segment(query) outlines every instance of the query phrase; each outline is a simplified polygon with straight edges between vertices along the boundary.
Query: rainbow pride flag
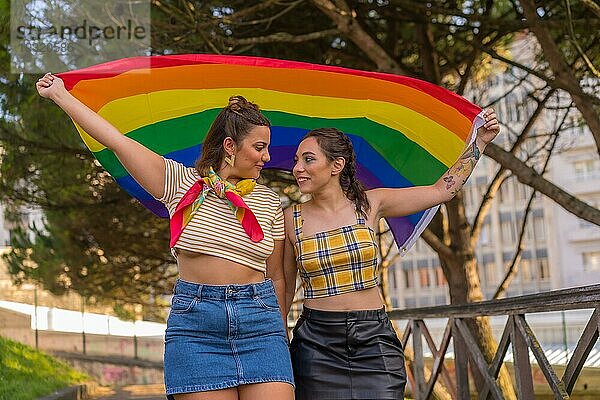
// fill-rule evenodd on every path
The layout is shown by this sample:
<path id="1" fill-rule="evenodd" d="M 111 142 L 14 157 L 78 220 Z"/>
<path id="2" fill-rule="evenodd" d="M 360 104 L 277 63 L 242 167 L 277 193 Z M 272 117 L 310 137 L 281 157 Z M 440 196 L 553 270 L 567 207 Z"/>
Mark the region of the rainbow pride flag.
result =
<path id="1" fill-rule="evenodd" d="M 301 139 L 311 129 L 321 127 L 337 127 L 350 136 L 357 154 L 357 175 L 366 187 L 404 187 L 433 184 L 454 163 L 483 121 L 481 109 L 463 98 L 439 86 L 408 77 L 297 62 L 253 57 L 192 54 L 128 58 L 60 74 L 67 88 L 73 95 L 113 124 L 118 130 L 164 156 L 192 166 L 201 151 L 202 143 L 212 121 L 231 95 L 241 95 L 258 104 L 272 123 L 271 160 L 266 167 L 291 171 L 295 150 Z M 158 216 L 169 217 L 166 208 L 145 191 L 127 172 L 113 153 L 76 126 L 86 145 L 119 185 Z M 413 215 L 387 219 L 402 254 L 414 243 L 436 212 L 437 207 Z"/>

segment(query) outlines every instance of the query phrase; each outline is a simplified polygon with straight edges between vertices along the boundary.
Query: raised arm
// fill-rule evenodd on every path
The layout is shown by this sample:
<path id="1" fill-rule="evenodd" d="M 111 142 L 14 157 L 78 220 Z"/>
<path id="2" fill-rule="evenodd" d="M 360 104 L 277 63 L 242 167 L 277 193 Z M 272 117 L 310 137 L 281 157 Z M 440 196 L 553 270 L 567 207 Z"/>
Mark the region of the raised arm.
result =
<path id="1" fill-rule="evenodd" d="M 138 142 L 124 135 L 107 121 L 78 100 L 66 90 L 62 79 L 48 73 L 38 80 L 36 87 L 41 96 L 52 100 L 62 109 L 93 138 L 114 152 L 122 164 L 135 180 L 147 191 L 156 198 L 160 198 L 164 195 L 165 167 L 162 157 L 148 149 Z"/>
<path id="2" fill-rule="evenodd" d="M 499 125 L 494 110 L 490 108 L 484 114 L 486 123 L 478 129 L 476 140 L 469 146 L 465 150 L 456 163 L 433 185 L 394 189 L 390 188 L 373 189 L 367 192 L 372 209 L 378 218 L 383 217 L 397 217 L 415 213 L 451 200 L 464 185 L 484 151 L 486 145 L 494 139 L 499 132 Z"/>

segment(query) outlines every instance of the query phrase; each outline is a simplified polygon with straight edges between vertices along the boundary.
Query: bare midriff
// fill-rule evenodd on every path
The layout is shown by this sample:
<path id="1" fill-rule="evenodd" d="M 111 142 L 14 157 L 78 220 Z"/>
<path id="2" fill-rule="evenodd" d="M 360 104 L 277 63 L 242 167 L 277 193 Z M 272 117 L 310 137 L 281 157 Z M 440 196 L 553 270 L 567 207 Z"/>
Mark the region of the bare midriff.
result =
<path id="1" fill-rule="evenodd" d="M 384 304 L 381 296 L 379 286 L 371 288 L 338 295 L 304 300 L 304 305 L 309 308 L 317 310 L 332 311 L 346 311 L 369 310 L 382 308 Z"/>
<path id="2" fill-rule="evenodd" d="M 177 258 L 180 278 L 186 281 L 210 285 L 245 284 L 261 282 L 265 279 L 263 272 L 256 270 L 244 265 L 218 257 L 208 255 L 200 253 L 178 250 L 178 256 Z"/>

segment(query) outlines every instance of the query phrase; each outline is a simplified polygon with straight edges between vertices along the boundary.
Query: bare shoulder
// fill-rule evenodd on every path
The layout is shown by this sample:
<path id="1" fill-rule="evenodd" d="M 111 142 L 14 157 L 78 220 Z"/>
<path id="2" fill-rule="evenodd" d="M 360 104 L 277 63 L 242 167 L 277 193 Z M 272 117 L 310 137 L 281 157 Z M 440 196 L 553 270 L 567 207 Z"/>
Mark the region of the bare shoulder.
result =
<path id="1" fill-rule="evenodd" d="M 288 218 L 291 222 L 293 210 L 293 205 L 291 205 L 283 210 L 284 214 L 284 216 L 287 224 Z"/>
<path id="2" fill-rule="evenodd" d="M 296 204 L 292 204 L 283 210 L 284 214 L 284 218 L 285 220 L 286 226 L 293 226 L 293 214 L 295 209 L 297 205 Z"/>
<path id="3" fill-rule="evenodd" d="M 375 189 L 366 190 L 367 197 L 370 203 L 374 202 L 379 200 L 380 198 L 384 193 L 384 189 L 382 188 L 373 188 Z"/>
<path id="4" fill-rule="evenodd" d="M 369 215 L 369 219 L 376 219 L 380 212 L 380 208 L 383 198 L 385 198 L 386 194 L 389 195 L 389 193 L 386 193 L 386 188 L 377 188 L 371 189 L 366 191 L 368 201 L 369 201 L 370 210 Z"/>
<path id="5" fill-rule="evenodd" d="M 293 211 L 294 207 L 295 206 L 291 205 L 290 206 L 283 210 L 284 214 L 284 221 L 286 234 L 289 238 L 293 236 L 294 223 L 293 218 Z"/>

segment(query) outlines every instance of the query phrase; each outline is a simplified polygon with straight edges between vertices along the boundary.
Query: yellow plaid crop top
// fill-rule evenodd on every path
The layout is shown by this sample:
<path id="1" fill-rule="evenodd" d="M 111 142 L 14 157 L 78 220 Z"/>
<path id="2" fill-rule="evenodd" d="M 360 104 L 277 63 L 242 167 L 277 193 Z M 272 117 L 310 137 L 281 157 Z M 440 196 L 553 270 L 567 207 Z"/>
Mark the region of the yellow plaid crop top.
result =
<path id="1" fill-rule="evenodd" d="M 296 240 L 294 247 L 298 268 L 303 285 L 305 298 L 314 298 L 332 296 L 378 286 L 378 271 L 377 244 L 373 230 L 367 226 L 363 217 L 357 212 L 357 224 L 345 226 L 303 237 L 302 228 L 301 205 L 293 205 L 293 217 Z"/>

